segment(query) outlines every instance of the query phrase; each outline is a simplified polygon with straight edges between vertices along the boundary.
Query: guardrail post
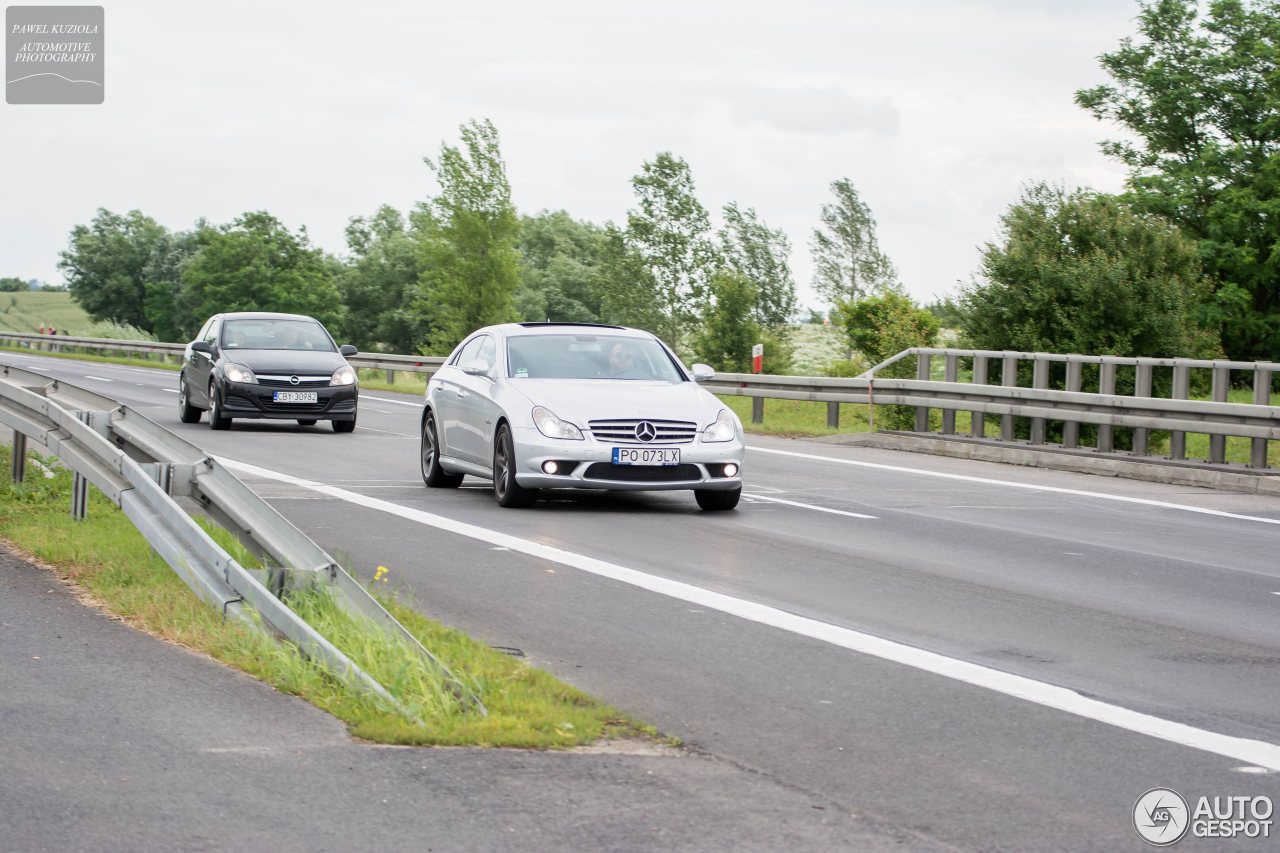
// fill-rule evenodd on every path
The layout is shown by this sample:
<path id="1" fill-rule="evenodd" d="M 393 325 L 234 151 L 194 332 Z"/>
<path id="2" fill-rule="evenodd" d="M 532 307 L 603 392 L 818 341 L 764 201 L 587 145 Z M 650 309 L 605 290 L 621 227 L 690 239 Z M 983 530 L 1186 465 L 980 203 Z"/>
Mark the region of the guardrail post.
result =
<path id="1" fill-rule="evenodd" d="M 1037 353 L 1033 362 L 1033 379 L 1032 388 L 1037 389 L 1047 389 L 1050 363 L 1042 354 Z M 1047 420 L 1043 418 L 1032 418 L 1030 429 L 1030 444 L 1038 445 L 1046 443 L 1046 436 Z"/>
<path id="2" fill-rule="evenodd" d="M 834 429 L 839 427 L 840 404 L 837 402 L 827 402 L 827 427 Z"/>
<path id="3" fill-rule="evenodd" d="M 1212 400 L 1216 402 L 1224 402 L 1228 400 L 1229 382 L 1229 367 L 1214 367 L 1212 377 Z M 1208 461 L 1212 464 L 1225 464 L 1226 436 L 1218 434 L 1209 436 L 1210 456 Z"/>
<path id="4" fill-rule="evenodd" d="M 1017 385 L 1018 373 L 1018 360 L 1016 356 L 1004 356 L 1002 367 L 1002 386 L 1012 387 Z M 1001 441 L 1014 441 L 1014 415 L 1006 414 L 1001 416 Z"/>
<path id="5" fill-rule="evenodd" d="M 974 355 L 972 365 L 972 384 L 988 385 L 988 357 L 984 355 Z M 971 436 L 978 438 L 985 438 L 985 413 L 978 411 L 970 411 L 971 423 Z"/>
<path id="6" fill-rule="evenodd" d="M 916 376 L 917 380 L 928 381 L 931 377 L 931 355 L 924 353 L 917 353 L 917 365 Z M 915 412 L 915 423 L 914 427 L 916 432 L 927 432 L 929 427 L 928 419 L 929 407 L 917 406 Z"/>
<path id="7" fill-rule="evenodd" d="M 1259 405 L 1270 405 L 1271 371 L 1257 366 L 1254 374 L 1253 403 Z M 1251 442 L 1250 468 L 1265 469 L 1268 465 L 1268 440 L 1264 438 L 1253 438 Z"/>
<path id="8" fill-rule="evenodd" d="M 1172 399 L 1179 400 L 1187 400 L 1189 393 L 1189 366 L 1178 365 L 1173 368 L 1173 378 Z M 1186 433 L 1182 431 L 1170 431 L 1170 458 L 1174 460 L 1184 460 L 1186 456 Z"/>
<path id="9" fill-rule="evenodd" d="M 82 520 L 86 517 L 88 496 L 88 480 L 76 471 L 73 476 L 72 499 L 72 517 L 77 520 Z"/>
<path id="10" fill-rule="evenodd" d="M 757 396 L 752 398 L 752 424 L 763 424 L 764 412 L 764 398 Z"/>
<path id="11" fill-rule="evenodd" d="M 389 369 L 386 372 L 386 380 L 387 384 L 394 384 L 395 380 L 395 370 Z"/>
<path id="12" fill-rule="evenodd" d="M 1150 397 L 1152 393 L 1152 377 L 1153 369 L 1151 364 L 1139 362 L 1136 368 L 1135 389 L 1134 397 Z M 1149 435 L 1151 430 L 1144 428 L 1135 428 L 1133 434 L 1133 448 L 1132 452 L 1134 456 L 1148 456 Z"/>
<path id="13" fill-rule="evenodd" d="M 1077 361 L 1068 361 L 1066 365 L 1066 392 L 1080 392 L 1082 383 L 1082 364 Z M 1076 421 L 1064 421 L 1063 428 L 1063 446 L 1067 448 L 1077 448 L 1079 444 L 1080 424 Z"/>
<path id="14" fill-rule="evenodd" d="M 1114 395 L 1116 383 L 1116 362 L 1104 359 L 1099 368 L 1099 395 Z M 1112 452 L 1114 448 L 1114 427 L 1110 424 L 1103 424 L 1098 426 L 1097 451 L 1102 452 Z"/>
<path id="15" fill-rule="evenodd" d="M 956 382 L 958 378 L 958 355 L 948 352 L 944 359 L 944 382 Z M 942 413 L 942 434 L 950 435 L 955 434 L 956 409 L 944 409 Z"/>
<path id="16" fill-rule="evenodd" d="M 13 436 L 13 441 L 11 467 L 12 481 L 16 483 L 21 483 L 25 477 L 26 435 L 15 430 Z"/>

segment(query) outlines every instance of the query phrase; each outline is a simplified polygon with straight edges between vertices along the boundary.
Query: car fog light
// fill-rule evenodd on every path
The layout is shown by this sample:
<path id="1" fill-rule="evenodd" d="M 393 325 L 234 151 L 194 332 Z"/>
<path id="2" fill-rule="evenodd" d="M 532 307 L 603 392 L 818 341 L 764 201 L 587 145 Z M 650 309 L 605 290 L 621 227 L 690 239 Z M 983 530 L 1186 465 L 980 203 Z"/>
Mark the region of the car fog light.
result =
<path id="1" fill-rule="evenodd" d="M 738 472 L 738 466 L 733 463 L 726 463 L 723 468 L 723 475 L 728 478 L 731 478 L 736 476 Z"/>
<path id="2" fill-rule="evenodd" d="M 553 475 L 557 473 L 558 469 L 558 465 L 556 461 L 552 460 L 548 460 L 542 464 L 542 470 L 549 475 Z"/>

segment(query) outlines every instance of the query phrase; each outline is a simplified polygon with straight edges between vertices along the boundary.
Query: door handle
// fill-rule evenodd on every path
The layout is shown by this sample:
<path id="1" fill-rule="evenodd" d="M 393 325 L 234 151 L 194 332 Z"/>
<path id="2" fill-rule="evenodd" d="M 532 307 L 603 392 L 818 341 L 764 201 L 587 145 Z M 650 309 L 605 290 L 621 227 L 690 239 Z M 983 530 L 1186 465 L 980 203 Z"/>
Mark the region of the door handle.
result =
<path id="1" fill-rule="evenodd" d="M 468 396 L 468 394 L 463 388 L 459 387 L 456 392 L 456 396 L 459 398 L 464 398 Z"/>

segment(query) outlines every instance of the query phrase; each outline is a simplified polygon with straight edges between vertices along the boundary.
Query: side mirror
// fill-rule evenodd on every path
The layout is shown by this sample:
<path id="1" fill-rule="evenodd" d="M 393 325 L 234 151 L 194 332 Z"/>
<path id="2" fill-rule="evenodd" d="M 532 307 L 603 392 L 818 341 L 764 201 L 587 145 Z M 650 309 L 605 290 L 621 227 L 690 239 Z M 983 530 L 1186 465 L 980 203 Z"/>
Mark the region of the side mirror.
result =
<path id="1" fill-rule="evenodd" d="M 692 374 L 694 382 L 701 382 L 711 380 L 715 375 L 715 371 L 708 365 L 701 363 L 696 363 L 692 365 Z"/>
<path id="2" fill-rule="evenodd" d="M 460 369 L 466 374 L 474 376 L 489 376 L 491 368 L 486 362 L 477 359 L 459 365 Z"/>
<path id="3" fill-rule="evenodd" d="M 191 343 L 190 345 L 191 351 L 198 352 L 213 355 L 213 347 L 206 341 L 202 340 L 198 340 Z"/>
<path id="4" fill-rule="evenodd" d="M 340 354 L 345 357 L 356 355 L 358 353 L 358 349 L 353 345 L 340 345 L 339 350 Z"/>

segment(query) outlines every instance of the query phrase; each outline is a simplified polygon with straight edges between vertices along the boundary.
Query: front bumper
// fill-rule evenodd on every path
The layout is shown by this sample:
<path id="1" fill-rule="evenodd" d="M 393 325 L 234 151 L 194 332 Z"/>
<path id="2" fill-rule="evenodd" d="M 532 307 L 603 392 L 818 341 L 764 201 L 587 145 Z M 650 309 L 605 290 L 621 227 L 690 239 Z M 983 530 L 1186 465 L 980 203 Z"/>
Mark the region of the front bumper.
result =
<path id="1" fill-rule="evenodd" d="M 286 389 L 258 384 L 227 382 L 221 391 L 223 414 L 228 417 L 241 418 L 285 419 L 348 421 L 356 418 L 358 395 L 358 386 L 326 386 L 298 389 L 317 392 L 317 403 L 279 403 L 273 401 L 273 392 Z"/>
<path id="2" fill-rule="evenodd" d="M 613 445 L 600 442 L 589 436 L 581 441 L 549 439 L 534 428 L 515 428 L 512 433 L 517 463 L 516 481 L 523 488 L 563 488 L 648 491 L 659 490 L 734 490 L 742 487 L 741 471 L 746 449 L 740 440 L 704 444 L 696 439 L 691 443 L 652 446 L 677 447 L 681 452 L 681 464 L 672 466 L 616 466 L 611 463 Z M 543 471 L 543 463 L 554 460 L 562 467 L 562 472 L 548 474 Z M 723 465 L 734 463 L 738 470 L 733 477 L 723 476 Z"/>

